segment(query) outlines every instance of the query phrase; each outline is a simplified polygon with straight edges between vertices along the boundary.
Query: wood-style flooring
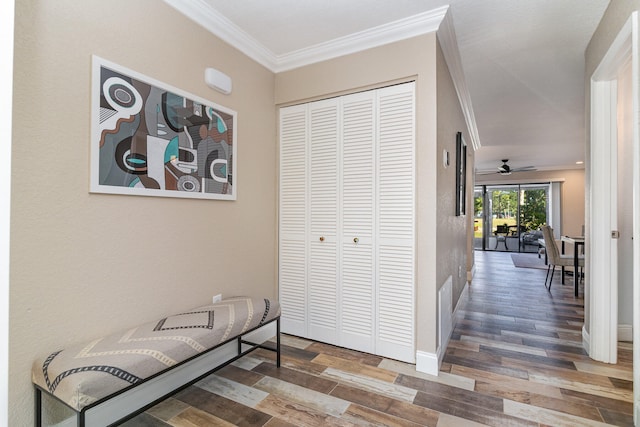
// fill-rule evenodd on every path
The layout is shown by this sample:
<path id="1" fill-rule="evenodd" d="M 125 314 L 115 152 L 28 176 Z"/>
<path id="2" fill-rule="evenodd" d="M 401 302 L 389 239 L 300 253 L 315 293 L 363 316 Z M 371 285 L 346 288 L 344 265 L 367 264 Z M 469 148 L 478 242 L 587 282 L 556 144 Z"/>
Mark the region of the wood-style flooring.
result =
<path id="1" fill-rule="evenodd" d="M 632 426 L 632 353 L 630 344 L 619 344 L 618 365 L 593 362 L 582 349 L 583 299 L 574 297 L 571 277 L 563 287 L 557 274 L 550 294 L 543 286 L 546 270 L 514 267 L 509 254 L 493 252 L 476 252 L 477 273 L 458 307 L 457 322 L 438 377 L 416 372 L 413 365 L 284 335 L 282 368 L 276 369 L 272 352 L 259 350 L 175 395 L 128 422 L 126 426 L 323 426 L 572 426 Z"/>

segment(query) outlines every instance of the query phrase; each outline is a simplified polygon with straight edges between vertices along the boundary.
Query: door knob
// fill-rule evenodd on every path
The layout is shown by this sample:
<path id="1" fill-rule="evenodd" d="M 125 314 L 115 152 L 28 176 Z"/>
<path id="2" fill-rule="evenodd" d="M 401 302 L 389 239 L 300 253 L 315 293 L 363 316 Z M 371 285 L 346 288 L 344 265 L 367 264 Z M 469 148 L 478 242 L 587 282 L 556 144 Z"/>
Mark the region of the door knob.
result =
<path id="1" fill-rule="evenodd" d="M 358 243 L 359 242 L 359 238 L 355 237 L 353 240 L 354 243 Z"/>
<path id="2" fill-rule="evenodd" d="M 325 239 L 322 235 L 319 239 L 322 243 Z"/>

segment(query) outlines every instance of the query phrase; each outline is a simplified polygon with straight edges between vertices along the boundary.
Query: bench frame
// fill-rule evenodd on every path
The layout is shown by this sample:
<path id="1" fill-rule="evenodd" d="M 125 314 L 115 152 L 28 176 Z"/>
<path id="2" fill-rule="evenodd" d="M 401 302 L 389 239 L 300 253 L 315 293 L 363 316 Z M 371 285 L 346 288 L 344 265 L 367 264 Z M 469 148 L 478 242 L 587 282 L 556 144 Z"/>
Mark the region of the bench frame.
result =
<path id="1" fill-rule="evenodd" d="M 189 365 L 193 365 L 209 356 L 212 360 L 217 356 L 221 356 L 226 360 L 203 373 L 197 373 L 196 377 L 185 382 L 179 381 L 180 385 L 172 388 L 158 397 L 135 408 L 109 424 L 113 426 L 120 424 L 136 416 L 169 397 L 190 386 L 218 370 L 230 364 L 251 352 L 259 348 L 276 352 L 276 366 L 280 368 L 281 360 L 280 316 L 269 321 L 202 352 L 155 374 L 137 383 L 124 388 L 84 407 L 79 412 L 46 390 L 35 384 L 35 427 L 42 427 L 42 415 L 43 393 L 61 403 L 75 412 L 76 416 L 76 426 L 85 427 L 88 413 L 99 408 L 107 410 L 114 398 L 120 397 L 129 392 L 139 391 L 156 379 L 162 381 L 174 376 L 172 371 L 183 369 L 189 369 Z M 276 322 L 276 341 L 275 348 L 265 342 L 259 344 L 244 338 L 246 336 L 272 324 Z M 229 357 L 225 354 L 232 350 L 235 346 L 236 354 Z M 216 354 L 217 349 L 221 351 Z"/>

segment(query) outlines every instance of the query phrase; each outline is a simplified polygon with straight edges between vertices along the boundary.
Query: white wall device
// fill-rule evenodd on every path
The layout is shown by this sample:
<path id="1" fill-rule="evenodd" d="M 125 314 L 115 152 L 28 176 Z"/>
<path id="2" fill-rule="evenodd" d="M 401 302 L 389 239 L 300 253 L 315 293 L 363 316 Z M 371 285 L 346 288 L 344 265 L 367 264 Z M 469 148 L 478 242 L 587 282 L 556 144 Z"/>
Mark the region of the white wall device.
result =
<path id="1" fill-rule="evenodd" d="M 210 87 L 224 94 L 230 94 L 232 89 L 232 80 L 230 77 L 218 70 L 213 68 L 205 68 L 205 83 Z"/>

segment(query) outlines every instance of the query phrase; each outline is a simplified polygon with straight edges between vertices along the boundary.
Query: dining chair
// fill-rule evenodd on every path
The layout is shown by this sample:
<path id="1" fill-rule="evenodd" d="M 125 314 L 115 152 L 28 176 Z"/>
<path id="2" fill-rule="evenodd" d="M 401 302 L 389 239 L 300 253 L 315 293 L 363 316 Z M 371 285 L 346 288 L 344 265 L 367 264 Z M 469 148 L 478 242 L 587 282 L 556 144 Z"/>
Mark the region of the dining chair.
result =
<path id="1" fill-rule="evenodd" d="M 494 234 L 496 237 L 496 244 L 494 249 L 497 250 L 498 244 L 500 242 L 504 243 L 505 249 L 506 250 L 508 250 L 507 240 L 507 236 L 509 232 L 509 228 L 507 224 L 503 224 L 505 225 L 497 225 Z"/>
<path id="2" fill-rule="evenodd" d="M 545 225 L 540 227 L 542 231 L 545 244 L 546 252 L 548 259 L 548 265 L 547 276 L 545 280 L 545 286 L 549 292 L 550 290 L 556 266 L 565 267 L 574 267 L 574 259 L 573 255 L 567 255 L 561 254 L 555 240 L 552 227 Z M 583 255 L 578 257 L 578 264 L 580 268 L 584 268 L 585 260 Z M 580 274 L 578 271 L 575 271 L 573 276 L 575 282 Z"/>

